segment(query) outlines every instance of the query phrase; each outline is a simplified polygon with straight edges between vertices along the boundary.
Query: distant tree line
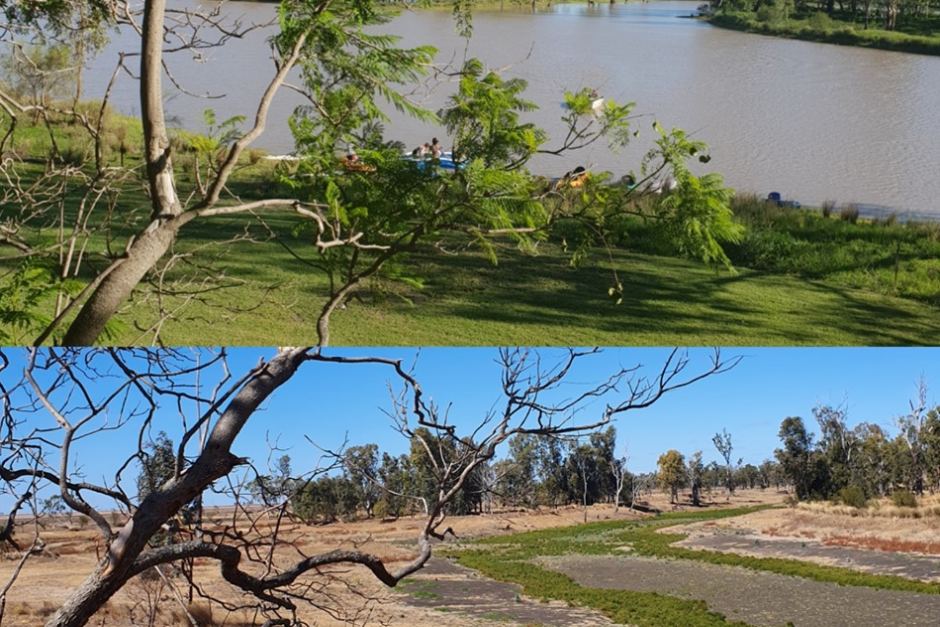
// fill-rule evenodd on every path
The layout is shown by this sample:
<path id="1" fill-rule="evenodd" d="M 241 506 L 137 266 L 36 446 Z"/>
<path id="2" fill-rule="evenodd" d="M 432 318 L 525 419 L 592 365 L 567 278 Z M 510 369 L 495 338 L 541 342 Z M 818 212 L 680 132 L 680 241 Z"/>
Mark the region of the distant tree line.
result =
<path id="1" fill-rule="evenodd" d="M 294 478 L 289 456 L 281 456 L 276 473 L 257 477 L 253 483 L 252 494 L 260 503 L 272 503 L 288 496 L 294 514 L 310 523 L 326 523 L 363 516 L 384 518 L 427 512 L 441 493 L 440 470 L 460 454 L 460 441 L 435 436 L 426 430 L 418 429 L 407 453 L 396 455 L 380 451 L 376 444 L 353 446 L 342 452 L 331 469 L 308 478 Z M 456 498 L 448 503 L 448 514 L 464 515 L 488 512 L 497 507 L 556 507 L 570 504 L 591 505 L 602 502 L 629 505 L 633 498 L 635 477 L 626 470 L 626 459 L 615 456 L 616 430 L 611 426 L 584 439 L 545 438 L 530 434 L 520 434 L 509 440 L 509 451 L 506 457 L 475 469 L 463 484 Z"/>
<path id="2" fill-rule="evenodd" d="M 696 451 L 687 457 L 677 450 L 671 449 L 659 456 L 657 463 L 656 484 L 665 492 L 669 493 L 671 503 L 680 502 L 680 490 L 688 488 L 691 505 L 701 506 L 702 494 L 723 489 L 729 499 L 738 487 L 763 490 L 771 487 L 778 490 L 787 486 L 787 480 L 779 463 L 772 460 L 766 460 L 757 465 L 750 463 L 744 464 L 741 458 L 734 462 L 732 436 L 725 429 L 713 436 L 712 443 L 724 463 L 716 461 L 704 464 L 702 451 Z"/>
<path id="3" fill-rule="evenodd" d="M 727 11 L 746 11 L 762 14 L 763 17 L 784 20 L 796 13 L 805 15 L 817 12 L 832 17 L 840 17 L 849 21 L 863 23 L 866 29 L 875 22 L 886 30 L 895 30 L 902 26 L 921 26 L 920 30 L 928 31 L 935 30 L 940 10 L 940 3 L 936 0 L 712 0 L 713 7 Z M 820 22 L 819 26 L 824 27 L 828 25 Z"/>
<path id="4" fill-rule="evenodd" d="M 818 439 L 809 431 L 800 416 L 783 419 L 778 433 L 783 446 L 774 453 L 799 500 L 838 498 L 851 505 L 862 505 L 868 498 L 895 495 L 899 505 L 912 502 L 908 495 L 920 495 L 940 489 L 940 407 L 928 408 L 926 400 L 926 386 L 921 383 L 917 401 L 911 403 L 911 411 L 895 420 L 897 431 L 893 436 L 879 425 L 863 422 L 851 428 L 847 426 L 847 413 L 844 409 L 821 405 L 812 412 L 819 428 Z"/>
<path id="5" fill-rule="evenodd" d="M 788 482 L 779 463 L 768 459 L 759 465 L 731 462 L 731 436 L 726 432 L 715 435 L 716 447 L 726 463 L 714 461 L 704 464 L 700 450 L 687 458 L 674 449 L 660 456 L 658 472 L 636 473 L 628 471 L 626 455 L 616 455 L 616 428 L 609 426 L 582 439 L 548 438 L 522 433 L 509 440 L 505 457 L 480 466 L 467 478 L 457 497 L 446 505 L 450 515 L 486 514 L 497 508 L 554 508 L 573 505 L 586 507 L 598 504 L 646 508 L 640 502 L 657 487 L 671 493 L 673 501 L 679 501 L 679 489 L 691 488 L 693 505 L 700 504 L 701 494 L 721 490 L 732 495 L 737 487 L 752 489 L 783 488 Z M 257 476 L 252 485 L 252 495 L 259 503 L 270 504 L 289 498 L 294 515 L 313 525 L 360 518 L 383 518 L 425 513 L 440 495 L 439 469 L 460 454 L 453 440 L 442 439 L 420 430 L 420 438 L 413 438 L 408 452 L 396 456 L 380 450 L 376 444 L 353 446 L 338 454 L 335 465 L 311 477 L 298 478 L 293 475 L 290 456 L 281 456 L 274 474 Z"/>
<path id="6" fill-rule="evenodd" d="M 582 438 L 550 438 L 520 433 L 509 440 L 507 455 L 476 467 L 446 506 L 448 515 L 486 514 L 497 508 L 584 507 L 602 503 L 633 508 L 656 488 L 670 495 L 672 504 L 685 500 L 697 507 L 705 495 L 720 491 L 729 498 L 739 489 L 790 489 L 797 500 L 833 499 L 857 506 L 874 497 L 896 496 L 900 504 L 911 504 L 913 496 L 940 489 L 940 407 L 927 408 L 925 387 L 922 383 L 908 413 L 894 420 L 898 430 L 892 436 L 882 426 L 865 422 L 849 428 L 846 409 L 823 405 L 811 410 L 820 435 L 813 433 L 799 416 L 784 418 L 777 433 L 781 443 L 774 456 L 756 465 L 735 457 L 732 436 L 725 429 L 711 438 L 720 460 L 704 463 L 702 450 L 686 455 L 672 448 L 659 456 L 655 473 L 635 473 L 628 471 L 626 455 L 616 455 L 616 427 L 610 426 Z M 447 488 L 448 464 L 461 457 L 461 447 L 473 447 L 473 443 L 436 435 L 425 428 L 416 429 L 407 452 L 396 456 L 380 450 L 375 443 L 349 447 L 336 455 L 332 465 L 308 476 L 295 476 L 288 454 L 280 457 L 272 474 L 260 474 L 251 482 L 251 498 L 265 506 L 288 500 L 294 515 L 312 525 L 359 518 L 393 518 L 430 511 Z M 160 484 L 173 469 L 173 444 L 162 432 L 145 454 L 138 483 L 142 496 Z M 188 522 L 201 517 L 201 502 L 182 508 Z M 46 508 L 51 514 L 58 504 L 50 500 Z"/>

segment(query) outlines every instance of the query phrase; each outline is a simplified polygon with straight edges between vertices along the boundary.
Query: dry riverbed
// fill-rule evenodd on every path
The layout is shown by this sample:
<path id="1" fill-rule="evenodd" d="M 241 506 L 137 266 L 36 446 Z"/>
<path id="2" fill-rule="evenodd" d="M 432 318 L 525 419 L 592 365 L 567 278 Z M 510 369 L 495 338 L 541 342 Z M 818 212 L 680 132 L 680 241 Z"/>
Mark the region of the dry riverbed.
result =
<path id="1" fill-rule="evenodd" d="M 601 557 L 569 556 L 540 560 L 544 566 L 564 572 L 584 586 L 647 591 L 705 601 L 712 610 L 755 625 L 875 625 L 928 625 L 940 614 L 940 596 L 843 586 L 769 573 L 686 560 L 660 560 L 627 555 Z M 803 560 L 931 581 L 940 581 L 940 517 L 928 514 L 895 516 L 889 508 L 862 514 L 815 506 L 765 510 L 741 516 L 670 527 L 667 532 L 690 534 L 681 544 L 692 548 Z M 406 625 L 410 627 L 475 627 L 498 625 L 585 626 L 611 624 L 593 610 L 526 598 L 516 585 L 494 581 L 437 556 L 423 570 L 392 591 L 379 583 L 364 569 L 336 569 L 355 587 L 355 593 L 338 584 L 324 590 L 349 611 L 361 610 L 359 624 Z M 91 526 L 69 525 L 63 520 L 46 529 L 47 552 L 31 560 L 10 592 L 3 626 L 33 627 L 42 623 L 93 568 L 102 548 Z M 318 526 L 290 524 L 282 532 L 307 554 L 355 544 L 395 564 L 413 557 L 420 517 L 388 521 L 364 521 Z M 578 524 L 585 518 L 580 508 L 563 508 L 555 511 L 511 512 L 455 518 L 450 521 L 461 540 Z M 147 591 L 134 582 L 119 593 L 96 619 L 95 625 L 132 626 L 131 608 Z M 743 490 L 730 499 L 714 494 L 710 508 L 782 502 L 782 493 Z M 233 601 L 239 597 L 221 578 L 216 563 L 197 562 L 196 575 L 208 591 Z M 588 508 L 588 521 L 638 519 L 646 516 L 606 505 Z M 184 618 L 167 592 L 158 626 L 179 625 Z M 216 606 L 213 612 L 214 623 L 234 627 L 256 624 L 251 616 L 229 615 Z M 312 609 L 302 611 L 302 619 L 319 626 L 344 624 Z M 4 581 L 17 561 L 9 553 L 0 560 L 0 581 Z M 666 498 L 653 493 L 649 506 L 672 510 Z"/>
<path id="2" fill-rule="evenodd" d="M 685 533 L 689 536 L 677 546 L 761 557 L 776 557 L 802 560 L 820 564 L 838 566 L 875 574 L 900 576 L 917 580 L 940 583 L 940 517 L 932 515 L 917 518 L 883 514 L 877 510 L 850 515 L 840 510 L 823 506 L 810 506 L 794 508 L 767 510 L 728 519 L 700 522 L 668 528 L 668 533 Z"/>
<path id="3" fill-rule="evenodd" d="M 830 627 L 834 625 L 852 625 L 856 627 L 880 627 L 885 625 L 934 626 L 940 613 L 940 596 L 840 585 L 736 567 L 716 565 L 686 560 L 664 560 L 631 556 L 579 556 L 541 558 L 540 564 L 569 576 L 582 586 L 659 593 L 690 599 L 704 600 L 710 608 L 732 619 L 758 626 L 776 627 L 790 623 L 797 627 Z"/>

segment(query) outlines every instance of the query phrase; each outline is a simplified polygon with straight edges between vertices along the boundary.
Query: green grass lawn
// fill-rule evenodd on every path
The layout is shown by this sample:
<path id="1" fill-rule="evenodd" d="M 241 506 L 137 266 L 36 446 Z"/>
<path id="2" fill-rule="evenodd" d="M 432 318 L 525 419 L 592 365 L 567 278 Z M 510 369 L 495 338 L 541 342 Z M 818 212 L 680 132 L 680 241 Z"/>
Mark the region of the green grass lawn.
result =
<path id="1" fill-rule="evenodd" d="M 521 584 L 525 594 L 536 598 L 560 600 L 598 610 L 616 622 L 655 627 L 677 625 L 742 625 L 708 609 L 704 602 L 683 599 L 656 593 L 592 588 L 580 585 L 567 576 L 541 567 L 531 561 L 539 557 L 577 554 L 588 555 L 621 555 L 625 545 L 631 547 L 633 554 L 649 557 L 694 560 L 714 564 L 741 567 L 839 584 L 940 595 L 940 586 L 893 576 L 868 574 L 848 569 L 783 558 L 763 558 L 680 548 L 673 545 L 687 536 L 680 533 L 660 533 L 663 528 L 694 522 L 743 515 L 765 507 L 722 510 L 668 513 L 640 521 L 606 521 L 488 538 L 460 549 L 452 549 L 448 553 L 464 565 L 495 579 Z"/>
<path id="2" fill-rule="evenodd" d="M 493 266 L 481 252 L 452 256 L 429 250 L 412 256 L 407 263 L 426 285 L 419 291 L 386 281 L 364 293 L 333 317 L 333 343 L 339 345 L 376 345 L 603 344 L 636 345 L 692 344 L 791 345 L 795 344 L 886 345 L 930 344 L 940 337 L 940 316 L 936 307 L 926 303 L 831 284 L 819 280 L 739 269 L 739 273 L 719 272 L 680 258 L 625 252 L 615 253 L 614 262 L 626 290 L 623 304 L 615 305 L 606 295 L 611 281 L 610 264 L 599 255 L 590 264 L 572 269 L 560 249 L 546 243 L 535 256 L 511 250 L 501 252 L 499 265 Z M 325 296 L 325 277 L 276 243 L 232 245 L 219 262 L 228 275 L 248 281 L 245 285 L 211 294 L 207 303 L 194 304 L 184 312 L 186 320 L 166 326 L 164 341 L 174 344 L 238 344 L 305 343 L 315 340 L 315 321 Z M 186 237 L 190 247 L 233 234 L 241 228 L 240 221 L 229 220 L 202 225 Z M 116 341 L 139 339 L 129 324 L 134 317 L 147 321 L 149 304 L 130 307 Z M 293 220 L 284 217 L 280 225 L 285 232 Z M 227 312 L 218 308 L 231 307 L 249 311 Z M 293 241 L 297 251 L 305 250 L 301 241 Z"/>
<path id="3" fill-rule="evenodd" d="M 385 345 L 600 344 L 623 345 L 716 344 L 755 345 L 918 345 L 935 343 L 940 334 L 940 316 L 936 305 L 844 286 L 821 279 L 758 272 L 739 267 L 738 273 L 720 272 L 681 258 L 619 251 L 613 261 L 626 290 L 623 304 L 615 305 L 607 296 L 611 264 L 598 255 L 593 262 L 578 268 L 570 267 L 560 249 L 546 243 L 535 257 L 512 250 L 501 253 L 499 265 L 493 266 L 481 252 L 450 256 L 432 250 L 411 256 L 408 263 L 425 282 L 424 289 L 414 290 L 386 281 L 361 293 L 361 297 L 333 315 L 333 345 Z M 240 345 L 301 344 L 315 341 L 315 321 L 326 295 L 325 275 L 296 258 L 276 242 L 241 243 L 214 250 L 211 244 L 242 231 L 243 221 L 219 220 L 191 227 L 177 251 L 209 245 L 203 255 L 221 255 L 216 265 L 240 285 L 208 294 L 179 312 L 179 319 L 164 326 L 162 340 L 173 345 Z M 153 300 L 137 298 L 120 313 L 109 342 L 121 343 L 150 341 L 139 331 L 157 319 Z M 294 220 L 286 216 L 270 222 L 287 231 Z M 296 250 L 305 252 L 304 242 L 293 240 Z"/>

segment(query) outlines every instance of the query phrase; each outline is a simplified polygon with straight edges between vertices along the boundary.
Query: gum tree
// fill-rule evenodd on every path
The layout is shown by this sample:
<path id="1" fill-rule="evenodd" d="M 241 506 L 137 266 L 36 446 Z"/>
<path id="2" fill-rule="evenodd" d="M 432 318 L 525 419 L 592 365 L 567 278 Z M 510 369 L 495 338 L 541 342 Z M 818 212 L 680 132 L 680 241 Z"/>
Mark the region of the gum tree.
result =
<path id="1" fill-rule="evenodd" d="M 686 479 L 686 466 L 684 456 L 677 450 L 671 449 L 660 456 L 657 461 L 657 480 L 660 486 L 664 491 L 668 491 L 670 495 L 670 503 L 676 504 L 679 500 L 679 490 L 685 485 Z"/>

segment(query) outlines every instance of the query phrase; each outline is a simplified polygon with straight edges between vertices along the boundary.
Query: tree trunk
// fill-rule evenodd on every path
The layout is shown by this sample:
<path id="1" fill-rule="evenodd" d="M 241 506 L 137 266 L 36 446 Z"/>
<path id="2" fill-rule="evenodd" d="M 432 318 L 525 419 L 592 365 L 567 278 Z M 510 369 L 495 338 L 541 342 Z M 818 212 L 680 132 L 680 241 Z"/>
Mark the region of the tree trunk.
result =
<path id="1" fill-rule="evenodd" d="M 179 229 L 174 220 L 182 213 L 182 207 L 177 195 L 163 106 L 162 79 L 162 48 L 166 0 L 149 0 L 145 3 L 141 47 L 140 96 L 145 148 L 146 169 L 152 207 L 151 223 L 144 232 L 138 235 L 127 251 L 125 260 L 94 289 L 66 333 L 64 340 L 65 345 L 92 345 L 104 330 L 104 326 L 131 294 L 144 276 L 169 249 L 175 240 Z"/>
<path id="2" fill-rule="evenodd" d="M 171 479 L 144 499 L 131 518 L 112 539 L 107 548 L 106 556 L 95 570 L 48 621 L 45 627 L 81 627 L 133 576 L 135 563 L 155 533 L 187 503 L 203 493 L 213 482 L 229 473 L 242 461 L 231 453 L 230 449 L 244 425 L 261 403 L 279 387 L 291 378 L 305 358 L 304 349 L 281 349 L 277 355 L 264 365 L 264 369 L 246 383 L 230 402 L 214 426 L 203 453 L 178 477 Z"/>
<path id="3" fill-rule="evenodd" d="M 120 580 L 113 576 L 102 576 L 102 569 L 100 565 L 93 575 L 86 579 L 84 583 L 69 597 L 65 603 L 46 624 L 46 627 L 80 627 L 86 624 L 89 620 L 125 583 L 126 579 Z"/>
<path id="4" fill-rule="evenodd" d="M 62 343 L 68 346 L 88 346 L 94 344 L 103 331 L 107 323 L 127 299 L 146 274 L 169 249 L 175 240 L 178 229 L 174 222 L 166 222 L 162 221 L 152 222 L 151 229 L 139 236 L 132 244 L 127 253 L 127 258 L 107 276 L 101 282 L 89 297 L 68 329 Z"/>

